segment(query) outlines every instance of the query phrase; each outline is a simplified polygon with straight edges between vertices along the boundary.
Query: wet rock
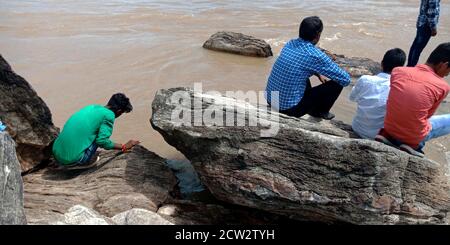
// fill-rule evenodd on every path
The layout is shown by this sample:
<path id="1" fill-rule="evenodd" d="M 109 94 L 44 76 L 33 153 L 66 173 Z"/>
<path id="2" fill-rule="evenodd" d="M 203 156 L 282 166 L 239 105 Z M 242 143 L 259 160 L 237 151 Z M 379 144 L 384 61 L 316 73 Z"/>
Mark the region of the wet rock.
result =
<path id="1" fill-rule="evenodd" d="M 364 75 L 375 75 L 381 72 L 381 64 L 377 62 L 367 58 L 355 57 L 347 57 L 343 55 L 334 54 L 326 49 L 320 49 L 323 51 L 331 58 L 342 68 L 348 72 L 353 78 L 358 78 Z"/>
<path id="2" fill-rule="evenodd" d="M 49 145 L 56 137 L 58 133 L 58 129 L 53 125 L 52 116 L 49 109 L 42 99 L 39 97 L 29 83 L 23 78 L 15 73 L 5 59 L 0 54 L 0 120 L 7 126 L 7 130 L 17 144 L 16 149 L 17 155 L 21 164 L 22 171 L 27 171 L 44 160 L 49 158 L 51 153 Z"/>
<path id="3" fill-rule="evenodd" d="M 164 159 L 140 146 L 136 146 L 131 152 L 124 154 L 117 151 L 103 151 L 100 155 L 100 162 L 91 169 L 81 170 L 63 170 L 50 167 L 24 177 L 25 201 L 25 210 L 28 221 L 33 224 L 47 224 L 52 220 L 60 220 L 59 216 L 75 205 L 81 205 L 94 210 L 103 216 L 110 217 L 134 208 L 140 208 L 150 210 L 155 212 L 169 197 L 176 184 L 176 180 L 172 172 L 165 164 Z"/>
<path id="4" fill-rule="evenodd" d="M 20 169 L 20 165 L 15 153 L 15 143 L 9 135 L 5 132 L 0 132 L 0 225 L 15 225 L 26 224 L 26 219 L 24 211 L 23 196 L 23 184 Z"/>
<path id="5" fill-rule="evenodd" d="M 173 224 L 162 217 L 158 214 L 144 209 L 139 209 L 135 208 L 125 212 L 115 215 L 112 219 L 116 224 L 121 225 L 173 225 Z"/>
<path id="6" fill-rule="evenodd" d="M 153 114 L 151 120 L 152 127 L 160 132 L 167 142 L 178 149 L 190 160 L 200 176 L 203 183 L 217 199 L 229 203 L 266 211 L 302 221 L 313 221 L 329 223 L 342 222 L 356 224 L 447 224 L 450 205 L 450 184 L 448 164 L 415 157 L 375 141 L 357 139 L 347 126 L 341 123 L 308 120 L 289 117 L 228 98 L 215 95 L 198 94 L 184 87 L 158 91 L 152 105 Z M 192 115 L 200 115 L 207 119 L 209 115 L 215 114 L 215 123 L 199 126 L 193 126 L 188 122 Z M 220 114 L 225 111 L 232 113 L 234 125 L 229 126 L 221 126 Z M 174 115 L 186 115 L 184 125 L 175 119 Z M 244 126 L 236 126 L 236 118 L 246 118 Z M 246 106 L 248 110 L 246 114 L 241 110 L 235 110 Z M 250 122 L 260 122 L 255 126 L 248 126 Z M 270 128 L 274 129 L 270 135 L 266 131 Z M 195 101 L 201 101 L 197 107 Z M 174 98 L 185 98 L 181 101 Z"/>
<path id="7" fill-rule="evenodd" d="M 190 162 L 186 160 L 166 160 L 167 165 L 174 173 L 178 181 L 178 185 L 180 193 L 183 198 L 187 198 L 194 193 L 201 192 L 205 190 L 195 170 Z"/>
<path id="8" fill-rule="evenodd" d="M 218 32 L 213 35 L 203 44 L 203 48 L 213 50 L 220 51 L 248 56 L 262 57 L 266 57 L 273 56 L 272 51 L 270 45 L 263 40 L 239 33 L 231 32 L 225 32 L 221 31 L 223 32 Z"/>

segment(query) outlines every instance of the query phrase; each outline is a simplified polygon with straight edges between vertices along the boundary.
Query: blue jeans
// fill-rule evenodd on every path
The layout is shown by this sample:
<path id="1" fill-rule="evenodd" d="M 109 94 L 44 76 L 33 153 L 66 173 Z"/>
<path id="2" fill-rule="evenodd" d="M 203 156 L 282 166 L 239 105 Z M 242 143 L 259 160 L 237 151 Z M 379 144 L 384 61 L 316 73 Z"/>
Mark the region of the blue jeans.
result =
<path id="1" fill-rule="evenodd" d="M 412 67 L 416 66 L 419 60 L 421 53 L 426 46 L 429 41 L 431 37 L 431 28 L 427 25 L 426 24 L 422 26 L 417 28 L 417 33 L 414 41 L 410 49 L 408 58 L 408 62 L 407 66 Z"/>
<path id="2" fill-rule="evenodd" d="M 87 148 L 84 152 L 84 154 L 79 161 L 74 164 L 75 165 L 84 165 L 90 162 L 91 159 L 94 155 L 98 147 L 96 143 L 95 142 Z"/>
<path id="3" fill-rule="evenodd" d="M 450 114 L 444 114 L 446 115 L 442 115 L 432 116 L 429 120 L 431 124 L 432 128 L 428 135 L 425 138 L 419 145 L 419 149 L 422 149 L 425 145 L 426 142 L 432 139 L 436 138 L 450 134 Z"/>

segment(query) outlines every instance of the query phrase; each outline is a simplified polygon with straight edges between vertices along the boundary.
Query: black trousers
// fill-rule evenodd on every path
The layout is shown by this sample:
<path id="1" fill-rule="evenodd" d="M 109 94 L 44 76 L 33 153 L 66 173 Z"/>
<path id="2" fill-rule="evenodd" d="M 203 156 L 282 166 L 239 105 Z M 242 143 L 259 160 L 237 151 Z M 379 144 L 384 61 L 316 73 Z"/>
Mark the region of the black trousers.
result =
<path id="1" fill-rule="evenodd" d="M 332 107 L 342 91 L 343 87 L 335 81 L 329 81 L 315 87 L 311 87 L 310 81 L 308 78 L 307 85 L 305 90 L 304 95 L 300 102 L 295 106 L 289 109 L 280 111 L 280 113 L 295 117 L 300 117 L 306 114 L 309 114 L 313 116 L 318 116 L 324 113 L 328 113 Z"/>

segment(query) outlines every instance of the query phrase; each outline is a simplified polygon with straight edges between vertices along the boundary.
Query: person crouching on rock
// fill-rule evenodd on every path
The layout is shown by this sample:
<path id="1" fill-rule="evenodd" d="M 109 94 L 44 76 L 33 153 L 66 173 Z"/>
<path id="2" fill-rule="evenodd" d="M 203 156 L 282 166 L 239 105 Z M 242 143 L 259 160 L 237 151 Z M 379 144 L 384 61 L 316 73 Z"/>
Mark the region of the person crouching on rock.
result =
<path id="1" fill-rule="evenodd" d="M 52 148 L 53 154 L 58 164 L 64 167 L 76 168 L 79 167 L 83 168 L 92 166 L 95 162 L 99 160 L 96 150 L 100 147 L 108 150 L 115 149 L 125 152 L 141 142 L 134 140 L 130 140 L 125 144 L 114 143 L 110 138 L 112 134 L 115 119 L 119 117 L 124 113 L 128 113 L 132 111 L 132 106 L 129 99 L 123 93 L 117 93 L 112 96 L 106 106 L 98 105 L 89 105 L 83 108 L 71 116 L 65 124 L 63 129 L 55 141 Z"/>
<path id="2" fill-rule="evenodd" d="M 315 45 L 319 42 L 323 28 L 323 24 L 318 16 L 304 18 L 300 25 L 299 32 L 299 38 L 289 41 L 282 50 L 273 67 L 267 83 L 266 92 L 266 98 L 269 105 L 280 112 L 289 116 L 300 117 L 306 114 L 328 120 L 334 118 L 333 114 L 329 112 L 342 91 L 343 87 L 348 86 L 351 80 L 349 74 L 338 66 L 335 62 Z M 314 75 L 317 76 L 322 83 L 321 85 L 312 87 L 309 78 Z M 276 94 L 278 92 L 278 96 L 272 96 Z M 326 77 L 332 80 L 324 79 Z"/>

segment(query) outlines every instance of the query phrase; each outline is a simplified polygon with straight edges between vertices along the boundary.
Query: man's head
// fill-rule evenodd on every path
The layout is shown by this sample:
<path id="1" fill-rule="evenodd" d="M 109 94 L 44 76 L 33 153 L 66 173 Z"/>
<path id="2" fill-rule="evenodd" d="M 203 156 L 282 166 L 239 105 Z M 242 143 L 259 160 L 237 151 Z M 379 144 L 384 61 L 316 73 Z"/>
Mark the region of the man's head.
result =
<path id="1" fill-rule="evenodd" d="M 382 69 L 384 73 L 386 73 L 390 74 L 394 68 L 401 66 L 405 66 L 404 65 L 406 61 L 406 56 L 405 52 L 401 49 L 397 48 L 393 48 L 395 49 L 388 50 L 385 54 L 381 63 Z"/>
<path id="2" fill-rule="evenodd" d="M 448 43 L 443 43 L 438 46 L 431 54 L 427 61 L 427 65 L 428 65 L 434 69 L 435 73 L 441 77 L 445 77 L 449 75 L 450 71 L 450 42 L 446 42 Z"/>
<path id="3" fill-rule="evenodd" d="M 311 16 L 313 17 L 308 17 L 302 20 L 302 21 L 299 28 L 299 37 L 303 39 L 304 40 L 312 42 L 314 45 L 318 43 L 320 39 L 321 34 L 323 30 L 323 24 L 319 17 L 315 16 Z"/>
<path id="4" fill-rule="evenodd" d="M 115 113 L 116 118 L 117 118 L 124 113 L 128 113 L 132 111 L 133 108 L 130 102 L 129 98 L 128 98 L 122 93 L 115 93 L 110 99 L 107 105 L 107 107 Z"/>

